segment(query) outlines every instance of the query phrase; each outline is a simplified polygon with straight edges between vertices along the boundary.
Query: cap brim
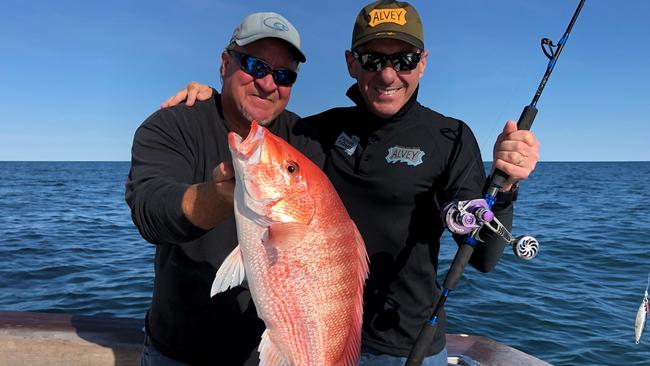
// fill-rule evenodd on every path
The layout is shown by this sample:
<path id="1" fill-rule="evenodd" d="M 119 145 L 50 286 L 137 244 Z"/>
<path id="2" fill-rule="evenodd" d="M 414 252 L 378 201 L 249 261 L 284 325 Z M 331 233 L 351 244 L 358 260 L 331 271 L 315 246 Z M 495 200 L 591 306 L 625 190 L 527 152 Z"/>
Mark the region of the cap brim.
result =
<path id="1" fill-rule="evenodd" d="M 422 41 L 411 35 L 406 33 L 391 31 L 383 31 L 363 36 L 357 40 L 352 45 L 352 49 L 355 49 L 363 44 L 375 39 L 385 39 L 387 38 L 400 40 L 410 44 L 416 47 L 421 50 L 425 49 Z"/>
<path id="2" fill-rule="evenodd" d="M 285 39 L 281 37 L 276 37 L 268 35 L 262 34 L 258 34 L 242 39 L 238 39 L 233 42 L 240 46 L 244 46 L 261 39 L 266 38 L 274 38 L 282 40 L 286 44 L 290 47 L 290 50 L 298 62 L 302 63 L 306 62 L 306 58 L 304 54 L 293 44 Z"/>

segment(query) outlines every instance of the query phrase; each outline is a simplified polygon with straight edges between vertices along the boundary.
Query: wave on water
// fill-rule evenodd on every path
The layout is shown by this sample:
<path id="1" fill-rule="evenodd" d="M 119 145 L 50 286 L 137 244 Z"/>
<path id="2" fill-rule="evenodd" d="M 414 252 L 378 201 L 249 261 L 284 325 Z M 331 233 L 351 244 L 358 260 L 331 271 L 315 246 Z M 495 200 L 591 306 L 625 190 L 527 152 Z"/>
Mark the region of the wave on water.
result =
<path id="1" fill-rule="evenodd" d="M 555 365 L 650 365 L 650 334 L 646 334 L 639 345 L 634 344 L 634 319 L 646 286 L 650 263 L 647 234 L 650 230 L 650 220 L 646 219 L 647 183 L 650 179 L 650 163 L 547 163 L 541 162 L 530 179 L 522 183 L 515 209 L 514 234 L 534 234 L 542 244 L 538 257 L 528 262 L 516 258 L 507 247 L 499 266 L 490 273 L 482 274 L 468 266 L 456 290 L 451 293 L 445 307 L 448 318 L 448 332 L 481 335 L 509 345 Z M 129 169 L 128 162 L 31 163 L 0 162 L 0 258 L 0 287 L 4 295 L 0 299 L 0 310 L 37 311 L 142 318 L 149 304 L 152 289 L 154 247 L 142 239 L 133 225 L 124 198 L 124 185 Z M 441 246 L 439 276 L 442 281 L 458 246 L 446 234 Z M 615 191 L 608 177 L 617 178 Z"/>

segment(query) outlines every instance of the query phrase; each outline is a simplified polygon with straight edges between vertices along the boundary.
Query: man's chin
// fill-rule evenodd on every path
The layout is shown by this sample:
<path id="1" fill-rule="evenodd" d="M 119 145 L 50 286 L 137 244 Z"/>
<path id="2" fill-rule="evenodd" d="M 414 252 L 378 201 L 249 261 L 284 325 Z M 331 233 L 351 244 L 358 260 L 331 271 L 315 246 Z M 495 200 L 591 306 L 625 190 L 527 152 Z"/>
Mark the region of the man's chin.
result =
<path id="1" fill-rule="evenodd" d="M 370 109 L 375 115 L 383 119 L 389 118 L 396 114 L 399 110 L 400 109 L 393 106 L 378 105 L 373 105 Z"/>
<path id="2" fill-rule="evenodd" d="M 245 112 L 247 111 L 242 111 L 242 113 L 246 119 L 250 122 L 255 121 L 257 121 L 258 124 L 262 126 L 266 126 L 272 122 L 275 118 L 275 117 L 271 115 L 270 117 L 269 115 L 263 116 L 253 116 L 252 114 Z"/>

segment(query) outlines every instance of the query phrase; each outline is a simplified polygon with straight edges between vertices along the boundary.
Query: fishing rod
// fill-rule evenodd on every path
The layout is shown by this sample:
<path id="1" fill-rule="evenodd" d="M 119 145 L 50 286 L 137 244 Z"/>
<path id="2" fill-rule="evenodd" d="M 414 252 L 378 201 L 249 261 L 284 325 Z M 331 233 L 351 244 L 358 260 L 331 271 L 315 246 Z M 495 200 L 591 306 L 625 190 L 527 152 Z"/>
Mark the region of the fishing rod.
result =
<path id="1" fill-rule="evenodd" d="M 498 235 L 511 245 L 516 256 L 528 260 L 535 257 L 539 249 L 539 243 L 533 236 L 521 236 L 515 239 L 503 224 L 502 225 L 491 210 L 496 201 L 496 197 L 500 189 L 506 185 L 509 175 L 497 168 L 491 175 L 484 198 L 450 203 L 445 206 L 442 211 L 445 227 L 454 234 L 466 235 L 464 243 L 460 245 L 444 280 L 442 292 L 429 321 L 424 324 L 408 357 L 405 366 L 420 366 L 434 338 L 439 321 L 439 317 L 450 292 L 455 289 L 477 243 L 482 240 L 479 235 L 480 229 L 487 228 Z M 523 109 L 517 124 L 518 130 L 530 130 L 537 113 L 536 105 L 563 49 L 570 33 L 584 4 L 585 0 L 580 1 L 564 34 L 556 46 L 548 37 L 541 40 L 541 46 L 544 53 L 549 60 L 545 73 L 530 104 Z"/>

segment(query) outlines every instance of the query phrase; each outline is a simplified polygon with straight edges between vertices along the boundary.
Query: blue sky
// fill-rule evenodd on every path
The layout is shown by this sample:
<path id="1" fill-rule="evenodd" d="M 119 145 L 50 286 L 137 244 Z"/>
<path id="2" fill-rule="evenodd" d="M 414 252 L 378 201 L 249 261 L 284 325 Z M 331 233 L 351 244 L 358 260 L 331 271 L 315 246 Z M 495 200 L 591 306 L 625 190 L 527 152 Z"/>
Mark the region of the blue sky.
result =
<path id="1" fill-rule="evenodd" d="M 192 79 L 220 88 L 218 74 L 219 54 L 235 27 L 246 14 L 257 11 L 277 11 L 285 16 L 300 30 L 307 63 L 303 65 L 288 108 L 304 116 L 337 106 L 351 104 L 344 94 L 352 81 L 346 71 L 343 54 L 349 46 L 354 17 L 366 1 L 299 2 L 295 1 L 86 1 L 36 1 L 14 2 L 0 13 L 0 160 L 129 160 L 133 132 L 167 98 Z M 539 112 L 533 128 L 541 144 L 541 161 L 583 161 L 650 160 L 650 21 L 650 2 L 646 0 L 588 0 L 538 104 Z M 548 63 L 538 43 L 543 36 L 559 41 L 579 0 L 476 0 L 432 1 L 416 0 L 411 3 L 417 7 L 425 25 L 425 44 L 430 53 L 426 74 L 421 83 L 419 102 L 444 114 L 464 120 L 473 128 L 486 160 L 491 160 L 491 148 L 506 119 L 516 119 L 531 99 Z"/>

